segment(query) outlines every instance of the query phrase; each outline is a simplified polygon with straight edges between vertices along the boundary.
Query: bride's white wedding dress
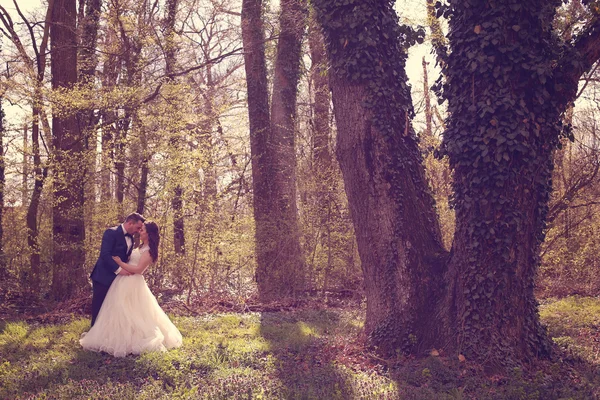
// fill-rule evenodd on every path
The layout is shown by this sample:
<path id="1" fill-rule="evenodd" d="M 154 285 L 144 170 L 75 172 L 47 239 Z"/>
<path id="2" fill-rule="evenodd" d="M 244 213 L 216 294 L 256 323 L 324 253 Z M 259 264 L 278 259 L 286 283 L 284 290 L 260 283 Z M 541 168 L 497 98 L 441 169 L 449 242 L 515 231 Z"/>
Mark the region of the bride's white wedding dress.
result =
<path id="1" fill-rule="evenodd" d="M 82 335 L 80 342 L 84 349 L 95 351 L 103 351 L 117 357 L 123 357 L 129 354 L 138 354 L 150 351 L 163 351 L 181 346 L 182 342 L 182 335 L 161 308 L 156 299 L 149 289 L 142 273 L 128 276 L 118 275 L 111 285 L 100 310 L 94 325 L 88 332 Z M 134 249 L 128 263 L 136 266 L 143 252 L 148 251 L 148 246 L 141 249 Z"/>

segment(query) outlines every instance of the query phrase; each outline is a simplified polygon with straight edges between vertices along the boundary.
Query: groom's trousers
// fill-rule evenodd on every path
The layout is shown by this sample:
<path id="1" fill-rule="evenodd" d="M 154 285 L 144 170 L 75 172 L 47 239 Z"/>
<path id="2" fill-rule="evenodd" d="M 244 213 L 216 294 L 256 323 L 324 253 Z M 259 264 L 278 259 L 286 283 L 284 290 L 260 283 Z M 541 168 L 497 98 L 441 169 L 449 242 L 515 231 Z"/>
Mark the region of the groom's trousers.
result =
<path id="1" fill-rule="evenodd" d="M 92 310 L 92 315 L 91 326 L 93 326 L 100 310 L 107 293 L 110 287 L 102 284 L 96 281 L 92 281 L 93 287 Z"/>

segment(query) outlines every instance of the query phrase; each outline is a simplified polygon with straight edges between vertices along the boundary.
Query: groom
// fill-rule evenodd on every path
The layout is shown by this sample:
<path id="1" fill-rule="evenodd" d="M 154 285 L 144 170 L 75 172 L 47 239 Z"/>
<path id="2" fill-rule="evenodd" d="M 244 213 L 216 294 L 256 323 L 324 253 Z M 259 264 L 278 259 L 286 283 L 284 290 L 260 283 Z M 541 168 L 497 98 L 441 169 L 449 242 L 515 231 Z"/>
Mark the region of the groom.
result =
<path id="1" fill-rule="evenodd" d="M 133 247 L 133 234 L 138 233 L 141 229 L 145 220 L 143 216 L 137 213 L 133 213 L 128 215 L 122 224 L 108 229 L 104 232 L 101 244 L 100 255 L 90 276 L 92 280 L 93 289 L 92 308 L 92 316 L 91 325 L 93 326 L 110 286 L 117 275 L 130 275 L 130 273 L 119 267 L 112 257 L 119 256 L 123 261 L 127 262 L 132 251 Z"/>

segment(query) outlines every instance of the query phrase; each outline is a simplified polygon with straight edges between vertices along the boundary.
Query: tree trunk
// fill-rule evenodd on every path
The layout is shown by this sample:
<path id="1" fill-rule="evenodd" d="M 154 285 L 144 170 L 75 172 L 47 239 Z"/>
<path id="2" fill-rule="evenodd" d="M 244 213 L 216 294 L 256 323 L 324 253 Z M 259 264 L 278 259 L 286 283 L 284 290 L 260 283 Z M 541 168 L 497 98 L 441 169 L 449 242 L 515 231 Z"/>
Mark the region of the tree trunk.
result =
<path id="1" fill-rule="evenodd" d="M 29 135 L 28 128 L 29 128 L 27 124 L 24 124 L 23 129 L 23 160 L 22 191 L 22 198 L 21 200 L 23 208 L 27 207 L 29 195 L 28 185 L 29 180 L 28 179 L 30 171 L 29 169 L 30 165 L 29 148 L 29 141 L 28 137 Z"/>
<path id="2" fill-rule="evenodd" d="M 270 301 L 298 294 L 303 288 L 303 259 L 300 251 L 296 215 L 295 183 L 294 122 L 300 44 L 304 21 L 304 5 L 290 0 L 281 2 L 281 32 L 275 69 L 275 80 L 273 88 L 274 118 L 272 124 L 270 119 L 267 75 L 261 14 L 262 0 L 244 0 L 242 4 L 242 34 L 245 51 L 244 55 L 248 95 L 248 103 L 251 139 L 253 190 L 257 266 L 256 277 L 261 301 Z M 275 137 L 274 129 L 279 136 Z"/>
<path id="3" fill-rule="evenodd" d="M 84 184 L 85 220 L 88 235 L 94 235 L 93 223 L 94 221 L 92 217 L 95 213 L 97 189 L 97 144 L 98 138 L 97 125 L 100 117 L 95 112 L 96 107 L 94 99 L 89 98 L 90 105 L 83 107 L 77 111 L 77 124 L 84 139 L 85 153 L 85 180 Z M 80 3 L 79 29 L 81 33 L 80 46 L 78 50 L 78 83 L 80 88 L 85 88 L 90 95 L 95 95 L 97 86 L 95 76 L 98 60 L 96 54 L 99 18 L 101 13 L 102 0 L 85 0 L 85 8 Z"/>
<path id="4" fill-rule="evenodd" d="M 314 9 L 311 7 L 308 38 L 310 54 L 312 63 L 310 73 L 313 97 L 312 116 L 313 150 L 313 163 L 311 168 L 315 186 L 315 199 L 320 227 L 322 233 L 319 238 L 322 247 L 327 253 L 327 263 L 324 267 L 322 290 L 324 294 L 329 287 L 329 279 L 332 266 L 332 240 L 331 235 L 334 216 L 336 212 L 334 196 L 337 191 L 339 178 L 334 172 L 332 156 L 330 149 L 331 138 L 330 117 L 330 105 L 331 99 L 327 73 L 327 61 L 324 40 L 314 13 Z"/>
<path id="5" fill-rule="evenodd" d="M 325 35 L 330 61 L 330 83 L 338 132 L 336 153 L 343 175 L 363 269 L 367 307 L 365 330 L 370 343 L 383 354 L 395 354 L 397 350 L 416 351 L 431 345 L 437 337 L 438 326 L 435 314 L 435 300 L 442 291 L 445 254 L 432 196 L 427 185 L 421 156 L 410 120 L 413 114 L 412 103 L 405 70 L 406 53 L 398 44 L 401 33 L 391 4 L 384 2 L 374 6 L 365 1 L 355 1 L 352 7 L 337 7 L 326 0 L 317 0 L 314 4 Z"/>
<path id="6" fill-rule="evenodd" d="M 102 162 L 101 181 L 100 185 L 101 191 L 101 201 L 106 202 L 116 197 L 116 191 L 111 188 L 111 168 L 116 160 L 115 150 L 116 128 L 117 115 L 114 109 L 106 109 L 101 111 L 102 127 L 101 145 L 102 147 Z M 105 91 L 110 91 L 116 86 L 119 73 L 117 56 L 113 52 L 113 48 L 117 42 L 116 35 L 113 28 L 109 25 L 106 29 L 105 47 L 109 53 L 106 58 L 103 64 L 103 69 L 102 86 Z"/>
<path id="7" fill-rule="evenodd" d="M 42 188 L 47 172 L 47 167 L 42 168 L 41 162 L 39 140 L 39 123 L 42 122 L 46 134 L 50 136 L 50 129 L 43 108 L 43 99 L 42 90 L 46 66 L 46 56 L 50 29 L 54 7 L 54 0 L 49 0 L 44 23 L 44 29 L 39 48 L 35 49 L 35 42 L 33 44 L 36 57 L 34 66 L 29 70 L 30 76 L 35 77 L 34 84 L 34 91 L 32 101 L 32 147 L 34 167 L 34 185 L 27 213 L 27 239 L 30 252 L 30 264 L 32 275 L 30 281 L 32 290 L 37 292 L 40 267 L 39 247 L 37 241 L 38 234 L 37 217 Z M 30 65 L 30 59 L 23 45 L 19 39 L 19 35 L 14 30 L 14 25 L 9 18 L 3 19 L 5 29 L 10 32 L 13 43 L 17 48 L 24 65 Z M 28 25 L 30 24 L 21 13 L 24 22 Z"/>
<path id="8" fill-rule="evenodd" d="M 27 240 L 30 253 L 31 282 L 30 286 L 33 291 L 39 290 L 40 268 L 40 250 L 38 241 L 39 231 L 37 218 L 42 191 L 44 182 L 47 175 L 47 167 L 42 166 L 40 151 L 40 133 L 39 124 L 41 116 L 39 108 L 34 105 L 32 120 L 32 144 L 34 184 L 27 212 L 26 220 L 27 224 Z"/>
<path id="9" fill-rule="evenodd" d="M 73 111 L 59 104 L 54 104 L 52 122 L 54 157 L 53 163 L 54 187 L 53 224 L 54 245 L 52 289 L 55 299 L 67 298 L 83 287 L 86 281 L 84 271 L 84 240 L 83 187 L 85 166 L 83 138 L 77 126 L 77 121 Z M 56 90 L 67 90 L 73 87 L 77 81 L 76 0 L 56 0 L 52 15 L 52 25 L 50 29 L 52 88 Z"/>
<path id="10" fill-rule="evenodd" d="M 271 132 L 272 138 L 267 150 L 273 154 L 273 166 L 275 174 L 272 176 L 274 193 L 273 211 L 277 218 L 274 222 L 277 230 L 276 243 L 270 258 L 271 264 L 269 270 L 259 268 L 260 279 L 258 283 L 264 282 L 261 293 L 265 294 L 264 298 L 275 299 L 283 295 L 294 296 L 303 292 L 305 284 L 305 262 L 300 243 L 300 230 L 298 226 L 298 213 L 296 197 L 296 165 L 295 142 L 295 126 L 297 91 L 300 72 L 301 47 L 307 20 L 307 5 L 305 0 L 282 0 L 279 20 L 280 30 L 274 72 L 271 112 Z M 278 263 L 280 271 L 272 274 Z"/>
<path id="11" fill-rule="evenodd" d="M 217 180 L 217 175 L 215 165 L 215 157 L 216 157 L 214 145 L 215 141 L 213 137 L 213 128 L 215 124 L 219 127 L 218 119 L 213 106 L 215 99 L 215 83 L 212 76 L 212 67 L 210 63 L 206 67 L 206 82 L 207 89 L 203 91 L 204 103 L 203 111 L 204 119 L 200 126 L 200 136 L 199 141 L 202 145 L 207 158 L 204 169 L 204 200 L 206 209 L 209 215 L 214 215 L 213 213 L 217 212 L 217 195 L 218 191 Z M 212 222 L 208 224 L 214 226 Z"/>
<path id="12" fill-rule="evenodd" d="M 262 25 L 260 18 L 260 1 L 244 1 L 243 6 L 243 29 L 244 45 L 250 50 L 246 55 L 246 66 L 249 95 L 249 110 L 253 140 L 253 178 L 257 180 L 254 187 L 257 252 L 257 279 L 261 301 L 271 301 L 282 297 L 295 296 L 304 289 L 304 262 L 299 241 L 295 183 L 294 125 L 301 42 L 305 24 L 306 5 L 301 1 L 289 0 L 281 2 L 280 33 L 275 64 L 271 114 L 269 117 Z M 256 77 L 256 82 L 249 83 Z M 250 100 L 251 92 L 254 99 Z"/>
<path id="13" fill-rule="evenodd" d="M 367 298 L 366 334 L 386 354 L 415 341 L 422 350 L 440 346 L 478 360 L 491 369 L 547 354 L 548 346 L 539 322 L 533 288 L 548 201 L 553 152 L 562 131 L 562 117 L 568 104 L 575 98 L 578 78 L 600 58 L 600 21 L 596 21 L 568 48 L 556 42 L 551 23 L 560 1 L 499 4 L 453 1 L 449 40 L 452 52 L 438 51 L 445 74 L 443 97 L 449 101 L 449 117 L 441 151 L 449 156 L 454 173 L 454 203 L 457 225 L 451 256 L 446 262 L 435 215 L 409 120 L 412 114 L 404 66 L 405 55 L 398 47 L 399 36 L 410 42 L 411 33 L 399 28 L 390 4 L 375 9 L 366 1 L 355 1 L 352 7 L 335 6 L 324 0 L 317 0 L 316 7 L 327 38 L 328 52 L 332 65 L 331 84 L 338 131 L 338 152 L 355 227 L 365 279 Z"/>
<path id="14" fill-rule="evenodd" d="M 149 151 L 148 146 L 147 133 L 142 125 L 141 121 L 137 120 L 137 126 L 140 126 L 140 149 L 141 156 L 140 175 L 140 179 L 137 192 L 137 203 L 136 212 L 143 215 L 145 208 L 145 204 L 147 196 L 147 192 L 149 171 Z"/>
<path id="15" fill-rule="evenodd" d="M 173 240 L 175 253 L 181 255 L 185 255 L 185 230 L 183 210 L 184 205 L 183 198 L 184 193 L 183 184 L 183 171 L 181 166 L 177 166 L 175 176 L 176 183 L 173 189 L 171 204 L 173 211 Z M 171 76 L 175 71 L 177 48 L 175 38 L 175 26 L 178 4 L 178 0 L 168 0 L 165 24 L 166 31 L 165 34 L 165 60 L 166 68 L 165 72 L 167 76 Z M 173 148 L 175 154 L 179 155 L 183 144 L 182 132 L 177 128 L 175 132 L 171 132 L 172 138 L 170 143 Z M 170 81 L 175 82 L 171 78 Z"/>
<path id="16" fill-rule="evenodd" d="M 247 87 L 249 124 L 250 128 L 250 140 L 252 160 L 253 202 L 255 225 L 255 238 L 257 267 L 256 276 L 260 296 L 266 300 L 270 292 L 267 279 L 272 263 L 273 231 L 269 217 L 272 194 L 272 174 L 271 155 L 267 148 L 271 135 L 267 72 L 265 57 L 264 36 L 264 30 L 262 18 L 262 0 L 242 0 L 242 36 L 244 48 L 244 57 Z"/>
<path id="17" fill-rule="evenodd" d="M 483 360 L 492 368 L 529 358 L 546 355 L 549 350 L 544 331 L 540 324 L 534 291 L 534 281 L 539 263 L 539 248 L 543 240 L 550 192 L 553 154 L 563 130 L 563 118 L 568 104 L 574 100 L 580 75 L 600 58 L 599 39 L 600 23 L 595 23 L 595 37 L 586 33 L 575 48 L 565 49 L 552 29 L 552 20 L 561 1 L 537 1 L 518 4 L 519 12 L 515 13 L 514 4 L 492 6 L 488 3 L 473 4 L 466 1 L 454 2 L 449 39 L 452 50 L 443 69 L 446 77 L 443 94 L 448 101 L 449 116 L 442 149 L 449 157 L 454 174 L 454 205 L 456 212 L 456 230 L 452 254 L 447 275 L 448 288 L 441 314 L 445 320 L 446 339 L 458 351 Z"/>

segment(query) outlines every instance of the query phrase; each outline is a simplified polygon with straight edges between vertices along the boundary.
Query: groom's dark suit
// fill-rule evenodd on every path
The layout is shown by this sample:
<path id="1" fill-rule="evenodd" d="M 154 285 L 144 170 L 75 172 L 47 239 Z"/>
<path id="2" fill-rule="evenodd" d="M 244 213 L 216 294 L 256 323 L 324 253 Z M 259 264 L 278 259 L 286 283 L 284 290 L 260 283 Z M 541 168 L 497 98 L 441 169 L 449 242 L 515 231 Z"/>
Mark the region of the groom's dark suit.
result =
<path id="1" fill-rule="evenodd" d="M 92 280 L 93 288 L 92 311 L 92 326 L 93 326 L 109 288 L 116 276 L 116 272 L 119 268 L 118 264 L 111 257 L 118 256 L 125 262 L 127 262 L 133 248 L 133 244 L 129 249 L 125 238 L 126 234 L 121 224 L 117 226 L 107 229 L 103 235 L 99 257 L 90 276 Z"/>

